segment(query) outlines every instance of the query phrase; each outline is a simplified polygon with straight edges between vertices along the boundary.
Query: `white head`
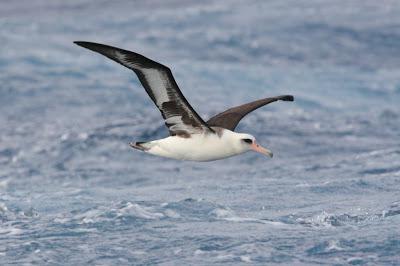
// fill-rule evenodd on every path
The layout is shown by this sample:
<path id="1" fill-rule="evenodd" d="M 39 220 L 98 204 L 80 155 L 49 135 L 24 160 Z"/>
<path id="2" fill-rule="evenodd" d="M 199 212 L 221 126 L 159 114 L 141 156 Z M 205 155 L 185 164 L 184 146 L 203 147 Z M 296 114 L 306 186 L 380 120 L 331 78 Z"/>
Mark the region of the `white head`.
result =
<path id="1" fill-rule="evenodd" d="M 249 134 L 243 133 L 236 133 L 234 134 L 235 144 L 236 148 L 240 151 L 240 153 L 246 152 L 252 150 L 259 153 L 266 155 L 272 158 L 273 156 L 273 152 L 268 149 L 263 147 L 256 142 L 255 137 Z"/>

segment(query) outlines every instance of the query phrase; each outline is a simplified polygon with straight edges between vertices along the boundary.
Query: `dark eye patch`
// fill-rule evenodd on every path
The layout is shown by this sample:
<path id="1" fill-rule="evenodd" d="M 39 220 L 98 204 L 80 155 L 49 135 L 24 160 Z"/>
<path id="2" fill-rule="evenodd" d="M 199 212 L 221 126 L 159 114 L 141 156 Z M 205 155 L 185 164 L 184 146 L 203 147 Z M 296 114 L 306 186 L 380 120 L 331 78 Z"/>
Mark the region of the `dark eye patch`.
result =
<path id="1" fill-rule="evenodd" d="M 245 138 L 247 139 L 242 139 L 243 141 L 249 144 L 252 144 L 253 140 L 252 142 L 252 139 Z"/>

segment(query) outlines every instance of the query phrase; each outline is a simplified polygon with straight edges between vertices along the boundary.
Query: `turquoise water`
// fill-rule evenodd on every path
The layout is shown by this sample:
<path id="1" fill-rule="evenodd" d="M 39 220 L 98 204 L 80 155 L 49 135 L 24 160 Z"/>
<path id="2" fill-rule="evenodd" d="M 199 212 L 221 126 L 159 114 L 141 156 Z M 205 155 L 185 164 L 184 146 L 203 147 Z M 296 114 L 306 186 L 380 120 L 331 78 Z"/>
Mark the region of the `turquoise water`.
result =
<path id="1" fill-rule="evenodd" d="M 375 2 L 277 1 L 184 2 L 153 1 L 146 3 L 99 1 L 92 3 L 88 1 L 2 1 L 0 8 L 0 264 L 79 265 L 195 264 L 200 265 L 223 264 L 282 264 L 286 265 L 335 264 L 396 265 L 400 258 L 400 29 L 400 4 L 396 1 Z M 74 45 L 75 40 L 102 42 L 138 52 L 170 66 L 181 89 L 198 113 L 205 119 L 231 106 L 267 96 L 294 94 L 295 103 L 276 102 L 247 116 L 236 130 L 253 134 L 259 142 L 272 150 L 275 156 L 271 159 L 252 153 L 210 163 L 181 162 L 143 154 L 129 147 L 128 142 L 151 140 L 168 135 L 162 119 L 132 72 L 109 60 Z"/>

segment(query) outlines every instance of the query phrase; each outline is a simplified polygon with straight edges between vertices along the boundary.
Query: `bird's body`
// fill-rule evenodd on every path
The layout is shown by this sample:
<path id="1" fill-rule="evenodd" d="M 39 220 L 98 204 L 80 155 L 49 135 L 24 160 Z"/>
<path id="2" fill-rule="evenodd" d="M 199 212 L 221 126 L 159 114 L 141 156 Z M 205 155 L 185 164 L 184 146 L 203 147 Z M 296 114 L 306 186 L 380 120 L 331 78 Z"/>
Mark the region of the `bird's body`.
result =
<path id="1" fill-rule="evenodd" d="M 254 137 L 248 134 L 233 132 L 237 125 L 244 116 L 256 109 L 267 104 L 280 100 L 285 101 L 293 101 L 293 96 L 287 95 L 266 98 L 231 108 L 214 116 L 205 122 L 190 105 L 181 92 L 169 68 L 137 53 L 106 45 L 89 42 L 75 42 L 76 44 L 101 54 L 134 71 L 151 99 L 160 111 L 171 136 L 162 139 L 145 142 L 136 142 L 129 144 L 134 148 L 151 154 L 174 159 L 198 161 L 211 161 L 226 158 L 252 150 L 272 157 L 271 151 L 257 144 Z"/>
<path id="2" fill-rule="evenodd" d="M 240 141 L 235 141 L 241 138 L 250 138 L 250 135 L 233 132 L 229 130 L 221 128 L 212 128 L 220 133 L 216 134 L 212 133 L 205 133 L 195 134 L 188 138 L 185 138 L 177 136 L 171 136 L 161 139 L 143 143 L 131 143 L 132 147 L 139 149 L 151 154 L 174 159 L 196 161 L 210 161 L 217 160 L 229 157 L 249 151 L 247 145 L 243 145 Z"/>

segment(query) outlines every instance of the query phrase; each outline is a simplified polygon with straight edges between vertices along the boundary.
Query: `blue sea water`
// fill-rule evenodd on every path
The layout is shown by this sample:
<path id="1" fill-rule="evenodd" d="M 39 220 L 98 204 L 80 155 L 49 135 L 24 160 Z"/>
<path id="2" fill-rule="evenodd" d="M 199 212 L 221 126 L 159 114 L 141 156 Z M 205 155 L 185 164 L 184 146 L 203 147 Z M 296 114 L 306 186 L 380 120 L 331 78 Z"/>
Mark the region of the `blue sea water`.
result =
<path id="1" fill-rule="evenodd" d="M 174 1 L 22 1 L 0 1 L 0 264 L 27 265 L 210 265 L 214 264 L 275 265 L 349 264 L 354 265 L 399 265 L 400 258 L 400 3 L 394 0 L 366 1 Z M 162 119 L 133 73 L 110 60 L 74 45 L 76 40 L 101 42 L 136 51 L 170 66 L 181 89 L 196 110 L 205 119 L 229 107 L 259 98 L 292 93 L 296 101 L 274 103 L 252 113 L 241 122 L 237 130 L 252 134 L 276 155 L 272 159 L 253 153 L 208 163 L 183 162 L 150 156 L 130 148 L 127 142 L 151 140 L 168 135 Z"/>

